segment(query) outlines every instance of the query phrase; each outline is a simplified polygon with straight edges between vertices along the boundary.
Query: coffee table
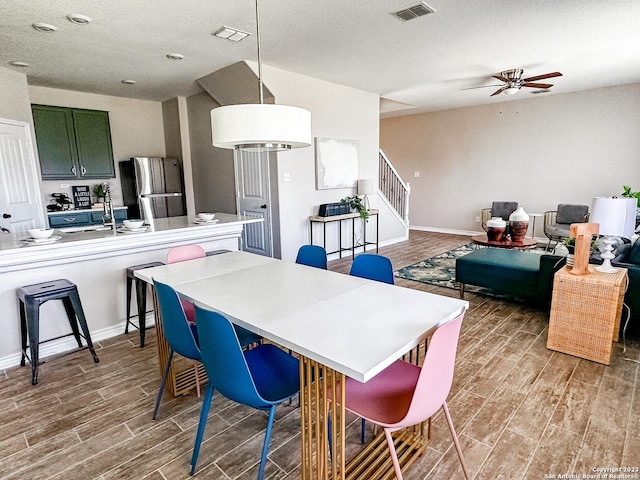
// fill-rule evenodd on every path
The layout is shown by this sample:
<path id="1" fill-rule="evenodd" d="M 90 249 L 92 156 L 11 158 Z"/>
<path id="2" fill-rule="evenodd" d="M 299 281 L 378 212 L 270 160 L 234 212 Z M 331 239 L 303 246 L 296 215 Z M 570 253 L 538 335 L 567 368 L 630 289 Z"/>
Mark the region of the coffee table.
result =
<path id="1" fill-rule="evenodd" d="M 537 246 L 537 240 L 530 238 L 526 238 L 521 241 L 517 242 L 513 242 L 509 240 L 497 241 L 490 241 L 485 233 L 484 235 L 480 235 L 472 236 L 471 240 L 474 245 L 479 245 L 489 247 L 493 247 L 509 249 L 518 249 L 523 250 L 532 249 Z"/>

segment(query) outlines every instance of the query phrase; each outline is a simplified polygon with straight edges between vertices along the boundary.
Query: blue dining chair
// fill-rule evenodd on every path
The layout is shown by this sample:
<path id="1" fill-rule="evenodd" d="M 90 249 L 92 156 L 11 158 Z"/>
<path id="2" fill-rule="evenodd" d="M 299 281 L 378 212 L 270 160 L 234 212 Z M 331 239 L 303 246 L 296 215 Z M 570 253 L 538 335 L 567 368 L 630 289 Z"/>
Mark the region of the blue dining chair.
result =
<path id="1" fill-rule="evenodd" d="M 160 316 L 165 337 L 170 348 L 169 355 L 156 401 L 152 419 L 156 419 L 174 353 L 181 355 L 196 362 L 202 362 L 201 354 L 199 346 L 199 335 L 195 323 L 188 322 L 183 303 L 175 290 L 166 284 L 154 280 L 154 285 L 160 312 Z M 235 326 L 240 343 L 243 348 L 260 341 L 261 337 L 241 327 Z M 197 393 L 200 397 L 200 382 L 198 376 L 198 369 L 195 365 Z"/>
<path id="2" fill-rule="evenodd" d="M 353 261 L 350 271 L 350 275 L 390 284 L 394 284 L 394 273 L 392 263 L 387 257 L 376 254 L 368 254 L 364 253 L 357 256 Z M 366 424 L 364 417 L 361 422 L 361 443 L 365 444 Z"/>
<path id="3" fill-rule="evenodd" d="M 364 253 L 357 256 L 353 261 L 350 271 L 350 275 L 365 278 L 390 284 L 394 284 L 394 275 L 392 263 L 388 258 L 381 255 Z"/>
<path id="4" fill-rule="evenodd" d="M 209 380 L 205 393 L 191 463 L 191 474 L 195 473 L 200 448 L 215 388 L 224 396 L 238 403 L 268 412 L 268 419 L 258 475 L 258 480 L 263 480 L 266 461 L 277 405 L 299 393 L 299 363 L 297 359 L 272 344 L 263 344 L 251 349 L 243 351 L 231 322 L 222 315 L 196 306 L 196 323 L 198 328 L 202 358 Z"/>
<path id="5" fill-rule="evenodd" d="M 202 362 L 201 354 L 198 344 L 198 337 L 195 324 L 190 324 L 187 319 L 183 305 L 176 291 L 170 286 L 154 280 L 154 286 L 160 312 L 160 316 L 165 337 L 170 348 L 169 355 L 156 401 L 152 419 L 156 419 L 174 353 L 177 353 L 196 362 Z M 196 365 L 196 382 L 199 396 L 199 379 L 197 375 L 198 370 Z"/>
<path id="6" fill-rule="evenodd" d="M 296 259 L 296 263 L 319 268 L 323 269 L 327 269 L 327 256 L 326 251 L 323 247 L 315 245 L 304 245 L 299 248 Z"/>

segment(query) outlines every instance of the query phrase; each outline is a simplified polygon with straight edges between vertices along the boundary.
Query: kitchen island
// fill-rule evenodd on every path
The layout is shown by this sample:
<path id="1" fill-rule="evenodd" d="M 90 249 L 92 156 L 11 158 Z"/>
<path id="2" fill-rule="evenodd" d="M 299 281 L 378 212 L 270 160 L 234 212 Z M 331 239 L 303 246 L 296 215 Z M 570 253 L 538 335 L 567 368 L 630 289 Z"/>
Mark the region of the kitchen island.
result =
<path id="1" fill-rule="evenodd" d="M 0 308 L 3 313 L 1 322 L 3 334 L 0 338 L 0 369 L 18 365 L 21 357 L 19 315 L 16 289 L 22 286 L 62 278 L 66 278 L 77 285 L 94 343 L 124 332 L 126 295 L 125 284 L 126 267 L 156 261 L 165 261 L 167 251 L 175 246 L 198 243 L 207 251 L 223 249 L 236 250 L 241 248 L 242 231 L 245 224 L 263 221 L 258 218 L 216 212 L 217 223 L 197 224 L 189 217 L 174 217 L 152 220 L 147 231 L 140 233 L 121 233 L 117 230 L 84 228 L 55 230 L 53 235 L 60 238 L 53 243 L 37 244 L 25 241 L 27 234 L 0 234 Z M 40 338 L 45 340 L 67 334 L 70 330 L 61 302 L 47 302 L 41 308 Z M 40 348 L 41 357 L 77 348 L 72 336 L 43 344 Z M 153 323 L 153 317 L 147 318 L 147 326 Z"/>

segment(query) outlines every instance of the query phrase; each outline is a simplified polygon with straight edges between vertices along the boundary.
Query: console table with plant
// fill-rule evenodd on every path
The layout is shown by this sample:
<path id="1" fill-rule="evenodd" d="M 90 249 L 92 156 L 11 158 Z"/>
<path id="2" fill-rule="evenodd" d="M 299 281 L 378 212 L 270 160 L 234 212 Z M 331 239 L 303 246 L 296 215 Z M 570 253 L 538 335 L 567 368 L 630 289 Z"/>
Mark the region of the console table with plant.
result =
<path id="1" fill-rule="evenodd" d="M 318 223 L 322 224 L 323 233 L 322 244 L 323 248 L 327 249 L 327 224 L 337 222 L 338 246 L 336 250 L 331 251 L 327 251 L 327 255 L 338 253 L 341 259 L 343 251 L 351 251 L 351 255 L 355 257 L 355 252 L 357 248 L 361 247 L 366 250 L 367 245 L 375 245 L 376 253 L 378 253 L 379 247 L 378 239 L 379 237 L 379 222 L 378 217 L 379 211 L 375 209 L 366 210 L 366 217 L 362 215 L 362 212 L 354 212 L 346 214 L 329 216 L 324 216 L 314 215 L 309 217 L 310 227 L 310 243 L 314 245 L 314 224 Z M 351 246 L 343 246 L 342 224 L 346 221 L 351 223 Z M 367 233 L 366 223 L 375 216 L 375 241 L 367 240 Z M 356 222 L 357 218 L 361 220 L 363 235 L 362 242 L 358 242 L 356 236 Z"/>

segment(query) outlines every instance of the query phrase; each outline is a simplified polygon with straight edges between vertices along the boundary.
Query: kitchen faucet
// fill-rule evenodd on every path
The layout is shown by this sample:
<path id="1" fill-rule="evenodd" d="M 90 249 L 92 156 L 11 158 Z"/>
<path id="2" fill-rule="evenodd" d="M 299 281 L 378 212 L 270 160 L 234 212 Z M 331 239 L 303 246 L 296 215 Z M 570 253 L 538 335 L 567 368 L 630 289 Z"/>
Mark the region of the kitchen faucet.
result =
<path id="1" fill-rule="evenodd" d="M 103 219 L 103 225 L 114 229 L 115 225 L 115 220 L 112 199 L 111 200 L 110 190 L 108 182 L 103 183 L 105 193 L 104 200 L 102 221 Z"/>

